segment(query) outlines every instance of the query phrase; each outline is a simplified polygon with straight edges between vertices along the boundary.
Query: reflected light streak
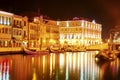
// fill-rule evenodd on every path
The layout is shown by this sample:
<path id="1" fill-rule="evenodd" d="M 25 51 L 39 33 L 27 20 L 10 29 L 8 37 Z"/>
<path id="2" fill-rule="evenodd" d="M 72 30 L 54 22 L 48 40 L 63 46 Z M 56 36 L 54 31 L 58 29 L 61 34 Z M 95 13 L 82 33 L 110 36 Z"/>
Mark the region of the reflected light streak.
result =
<path id="1" fill-rule="evenodd" d="M 90 61 L 91 59 L 91 55 L 90 53 L 87 57 L 88 59 L 87 60 L 88 64 L 88 80 L 90 79 L 90 66 L 89 65 L 91 65 Z"/>
<path id="2" fill-rule="evenodd" d="M 74 52 L 73 59 L 73 70 L 75 73 L 76 63 L 76 54 Z"/>
<path id="3" fill-rule="evenodd" d="M 34 63 L 34 57 L 32 57 L 32 66 Z"/>
<path id="4" fill-rule="evenodd" d="M 6 62 L 2 62 L 0 65 L 0 80 L 9 80 L 9 68 L 10 66 L 9 61 L 4 61 Z"/>
<path id="5" fill-rule="evenodd" d="M 45 56 L 43 56 L 43 75 L 45 72 Z"/>
<path id="6" fill-rule="evenodd" d="M 67 54 L 66 57 L 66 80 L 70 79 L 69 78 L 69 74 L 68 65 L 69 58 L 69 54 Z"/>
<path id="7" fill-rule="evenodd" d="M 60 54 L 60 67 L 63 67 L 64 65 L 64 54 Z"/>
<path id="8" fill-rule="evenodd" d="M 36 71 L 35 67 L 33 70 L 33 76 L 32 80 L 37 80 Z"/>
<path id="9" fill-rule="evenodd" d="M 78 69 L 79 71 L 80 63 L 80 53 L 78 53 Z"/>
<path id="10" fill-rule="evenodd" d="M 50 57 L 50 77 L 52 77 L 52 55 L 54 54 L 51 54 Z"/>
<path id="11" fill-rule="evenodd" d="M 89 54 L 85 53 L 84 52 L 85 58 L 85 67 L 84 65 L 85 69 L 85 80 L 88 80 L 88 73 L 87 75 L 88 71 L 88 67 L 87 60 L 87 55 Z"/>
<path id="12" fill-rule="evenodd" d="M 92 80 L 95 80 L 95 71 L 96 67 L 95 69 L 95 63 L 92 62 L 92 66 L 93 64 L 92 68 L 92 72 L 93 76 L 92 74 Z M 90 58 L 92 59 L 94 58 Z M 92 61 L 93 61 L 94 60 L 92 60 Z"/>
<path id="13" fill-rule="evenodd" d="M 84 80 L 84 76 L 83 72 L 84 74 L 83 69 L 84 69 L 83 66 L 84 62 L 83 64 L 83 54 L 85 53 L 81 52 L 81 71 L 80 76 L 80 80 Z"/>
<path id="14" fill-rule="evenodd" d="M 70 71 L 72 67 L 72 54 L 73 53 L 69 54 L 69 59 Z"/>
<path id="15" fill-rule="evenodd" d="M 53 69 L 55 69 L 55 53 L 53 56 Z"/>

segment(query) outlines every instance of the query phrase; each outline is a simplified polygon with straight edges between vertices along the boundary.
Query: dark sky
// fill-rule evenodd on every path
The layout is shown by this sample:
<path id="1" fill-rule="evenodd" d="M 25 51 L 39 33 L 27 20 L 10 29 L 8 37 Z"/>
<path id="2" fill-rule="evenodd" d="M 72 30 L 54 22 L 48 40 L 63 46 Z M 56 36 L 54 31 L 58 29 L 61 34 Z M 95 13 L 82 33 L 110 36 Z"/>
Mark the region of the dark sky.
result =
<path id="1" fill-rule="evenodd" d="M 6 11 L 9 11 L 19 15 L 29 15 L 33 13 L 34 11 L 35 13 L 39 12 L 44 15 L 46 15 L 51 18 L 57 20 L 57 19 L 64 20 L 72 19 L 74 17 L 80 17 L 87 18 L 91 20 L 95 19 L 97 23 L 103 24 L 102 25 L 103 30 L 102 35 L 103 39 L 108 38 L 109 36 L 109 30 L 114 27 L 114 26 L 119 24 L 120 20 L 120 0 L 0 0 L 0 8 Z"/>

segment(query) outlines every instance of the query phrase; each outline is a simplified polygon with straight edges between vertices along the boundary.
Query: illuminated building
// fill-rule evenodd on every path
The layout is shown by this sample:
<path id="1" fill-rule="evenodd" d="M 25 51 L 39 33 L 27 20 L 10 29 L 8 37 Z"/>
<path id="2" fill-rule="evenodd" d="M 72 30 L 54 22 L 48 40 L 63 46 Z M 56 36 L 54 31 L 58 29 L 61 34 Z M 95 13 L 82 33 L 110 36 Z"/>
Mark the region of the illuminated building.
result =
<path id="1" fill-rule="evenodd" d="M 72 20 L 68 21 L 57 21 L 57 24 L 60 28 L 60 44 L 63 45 L 70 45 L 77 46 L 75 45 L 80 46 L 84 46 L 82 45 L 86 46 L 98 44 L 100 44 L 102 40 L 101 35 L 101 33 L 102 29 L 101 24 L 96 23 L 94 20 L 92 22 L 84 20 Z"/>
<path id="2" fill-rule="evenodd" d="M 0 51 L 3 50 L 4 52 L 4 48 L 7 48 L 12 46 L 11 36 L 12 30 L 12 26 L 13 16 L 14 14 L 13 13 L 9 13 L 4 11 L 0 11 L 0 46 L 2 49 Z"/>
<path id="3" fill-rule="evenodd" d="M 38 38 L 38 29 L 37 24 L 33 22 L 29 22 L 28 31 L 29 36 L 28 37 L 28 48 L 37 48 L 37 43 L 39 39 Z"/>
<path id="4" fill-rule="evenodd" d="M 110 30 L 110 36 L 108 41 L 109 45 L 109 49 L 112 50 L 120 50 L 120 25 L 118 25 L 116 26 Z"/>
<path id="5" fill-rule="evenodd" d="M 29 22 L 27 17 L 26 16 L 24 17 L 7 12 L 3 11 L 0 11 L 0 52 L 3 51 L 20 51 L 24 48 L 23 47 L 25 41 L 26 47 L 33 49 L 45 49 L 50 46 L 61 43 L 60 44 L 63 46 L 65 45 L 82 46 L 87 46 L 99 44 L 102 42 L 101 33 L 102 29 L 102 25 L 97 23 L 93 20 L 92 22 L 84 20 L 79 20 L 79 19 L 67 21 L 58 21 L 43 19 L 43 16 L 37 17 L 36 16 L 32 22 Z"/>
<path id="6" fill-rule="evenodd" d="M 25 28 L 26 26 L 27 28 L 26 24 L 27 26 L 27 21 L 25 21 L 25 18 L 28 19 L 25 17 L 24 19 L 24 17 L 16 15 L 14 15 L 13 18 L 12 31 L 12 40 L 13 44 L 12 42 L 12 47 L 14 47 L 18 49 L 18 48 L 21 49 L 22 45 L 22 41 L 24 40 L 25 36 L 27 36 L 26 32 L 25 31 L 28 31 L 26 30 L 24 31 Z"/>
<path id="7" fill-rule="evenodd" d="M 57 44 L 59 44 L 59 26 L 57 26 L 56 21 L 50 20 L 45 20 L 46 28 L 46 42 L 48 42 L 47 45 L 49 46 Z"/>
<path id="8" fill-rule="evenodd" d="M 27 32 L 25 32 L 27 28 L 27 24 L 26 26 L 25 24 L 27 20 L 27 17 L 24 17 L 16 15 L 12 13 L 9 13 L 4 11 L 0 11 L 0 52 L 13 51 L 20 51 L 22 50 L 21 46 L 22 48 L 22 42 L 25 37 L 24 36 L 28 37 L 27 36 Z"/>
<path id="9" fill-rule="evenodd" d="M 35 48 L 42 49 L 46 49 L 46 27 L 44 23 L 42 18 L 38 17 L 34 17 L 34 21 L 33 22 L 29 22 L 28 32 L 29 36 L 28 37 L 28 41 L 29 43 L 28 44 L 29 48 Z"/>

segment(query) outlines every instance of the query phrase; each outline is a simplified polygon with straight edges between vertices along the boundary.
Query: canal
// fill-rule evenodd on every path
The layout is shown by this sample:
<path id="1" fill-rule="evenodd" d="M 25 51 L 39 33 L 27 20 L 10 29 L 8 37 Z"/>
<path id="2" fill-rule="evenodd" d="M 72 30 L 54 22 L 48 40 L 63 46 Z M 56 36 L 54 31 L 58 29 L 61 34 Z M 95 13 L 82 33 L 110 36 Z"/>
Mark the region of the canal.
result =
<path id="1" fill-rule="evenodd" d="M 0 80 L 120 80 L 119 75 L 120 77 L 120 60 L 118 59 L 115 60 L 110 62 L 103 62 L 97 63 L 99 62 L 95 61 L 95 54 L 98 52 L 94 51 L 90 51 L 88 52 L 69 52 L 57 54 L 53 53 L 46 55 L 24 55 L 20 54 L 12 55 L 1 55 L 0 58 Z"/>

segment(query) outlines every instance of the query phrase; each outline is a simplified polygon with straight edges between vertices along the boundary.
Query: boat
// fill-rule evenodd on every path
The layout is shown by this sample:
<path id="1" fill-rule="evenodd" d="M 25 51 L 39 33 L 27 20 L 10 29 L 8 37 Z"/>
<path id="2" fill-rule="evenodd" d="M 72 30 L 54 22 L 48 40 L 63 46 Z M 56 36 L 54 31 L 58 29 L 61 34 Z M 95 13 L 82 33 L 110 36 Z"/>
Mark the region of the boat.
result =
<path id="1" fill-rule="evenodd" d="M 118 57 L 115 55 L 116 54 L 108 50 L 103 50 L 105 51 L 101 51 L 96 55 L 95 56 L 95 60 L 98 61 L 112 61 L 116 59 Z"/>
<path id="2" fill-rule="evenodd" d="M 52 53 L 61 53 L 65 52 L 64 48 L 60 48 L 59 46 L 52 46 L 48 48 L 49 52 Z"/>
<path id="3" fill-rule="evenodd" d="M 50 49 L 50 53 L 62 53 L 66 51 L 63 50 L 56 50 Z"/>
<path id="4" fill-rule="evenodd" d="M 42 50 L 36 51 L 38 50 L 33 50 L 25 48 L 24 47 L 24 52 L 29 55 L 39 55 L 48 54 L 50 52 L 47 50 Z"/>

